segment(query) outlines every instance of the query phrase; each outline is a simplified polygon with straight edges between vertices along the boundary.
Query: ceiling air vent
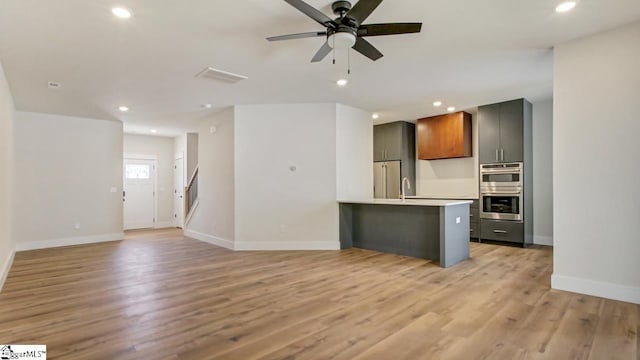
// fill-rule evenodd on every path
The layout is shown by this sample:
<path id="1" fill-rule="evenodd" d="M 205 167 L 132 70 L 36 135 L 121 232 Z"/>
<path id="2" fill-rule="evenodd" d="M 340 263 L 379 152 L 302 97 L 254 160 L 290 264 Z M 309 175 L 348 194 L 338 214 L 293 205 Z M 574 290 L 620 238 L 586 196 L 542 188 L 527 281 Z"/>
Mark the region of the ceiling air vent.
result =
<path id="1" fill-rule="evenodd" d="M 213 67 L 208 67 L 196 75 L 196 77 L 203 78 L 211 79 L 225 82 L 230 83 L 236 83 L 242 80 L 248 79 L 248 76 L 239 75 L 224 71 L 212 68 Z"/>

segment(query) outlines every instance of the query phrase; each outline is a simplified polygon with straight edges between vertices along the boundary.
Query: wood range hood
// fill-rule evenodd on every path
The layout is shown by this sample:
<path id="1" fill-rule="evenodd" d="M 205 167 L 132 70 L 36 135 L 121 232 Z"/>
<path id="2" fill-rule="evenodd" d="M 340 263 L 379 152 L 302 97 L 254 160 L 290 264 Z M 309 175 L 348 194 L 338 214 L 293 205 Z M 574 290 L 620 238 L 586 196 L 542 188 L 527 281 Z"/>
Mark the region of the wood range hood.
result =
<path id="1" fill-rule="evenodd" d="M 468 157 L 472 156 L 472 115 L 463 111 L 454 113 L 424 118 L 417 120 L 417 135 L 418 157 L 421 160 L 433 160 Z"/>

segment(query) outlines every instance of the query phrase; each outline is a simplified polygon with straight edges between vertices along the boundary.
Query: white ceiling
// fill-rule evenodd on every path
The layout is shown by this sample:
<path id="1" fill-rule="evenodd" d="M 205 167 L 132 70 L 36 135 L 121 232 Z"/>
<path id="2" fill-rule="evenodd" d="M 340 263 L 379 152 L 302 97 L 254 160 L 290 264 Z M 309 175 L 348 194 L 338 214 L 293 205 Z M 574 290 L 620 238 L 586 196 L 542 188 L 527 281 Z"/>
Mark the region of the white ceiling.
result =
<path id="1" fill-rule="evenodd" d="M 139 0 L 1 0 L 0 5 L 0 55 L 18 110 L 123 120 L 128 131 L 148 132 L 149 128 L 157 128 L 160 135 L 174 135 L 218 108 L 236 104 L 322 102 L 340 102 L 381 114 L 381 121 L 414 119 L 443 112 L 430 104 L 436 99 L 461 109 L 517 97 L 540 99 L 552 96 L 552 45 L 605 30 L 640 19 L 640 0 L 583 0 L 575 10 L 564 15 L 553 11 L 560 0 L 385 0 L 366 23 L 424 21 L 422 34 L 369 38 L 386 56 L 374 63 L 356 53 L 351 55 L 352 72 L 348 87 L 338 88 L 334 82 L 346 73 L 346 53 L 337 53 L 338 65 L 332 65 L 330 57 L 320 64 L 311 64 L 310 59 L 322 44 L 322 38 L 269 43 L 264 37 L 291 33 L 321 30 L 320 26 L 281 0 L 200 0 L 178 1 Z M 249 80 L 233 85 L 195 78 L 195 74 L 208 66 L 249 76 Z M 118 4 L 133 11 L 133 18 L 126 20 L 114 18 L 109 10 Z M 330 14 L 330 0 L 307 0 L 310 4 Z M 47 81 L 61 82 L 61 90 L 47 89 Z M 132 110 L 124 115 L 116 109 L 122 103 Z M 213 110 L 202 109 L 204 103 L 213 103 Z"/>

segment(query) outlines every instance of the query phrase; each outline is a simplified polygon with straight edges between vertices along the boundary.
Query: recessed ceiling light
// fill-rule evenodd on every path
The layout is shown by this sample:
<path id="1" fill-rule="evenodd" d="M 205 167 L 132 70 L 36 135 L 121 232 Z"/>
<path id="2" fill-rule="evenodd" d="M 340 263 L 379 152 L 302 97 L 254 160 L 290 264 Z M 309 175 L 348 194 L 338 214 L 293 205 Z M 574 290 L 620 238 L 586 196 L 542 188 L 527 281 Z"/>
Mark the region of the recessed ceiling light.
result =
<path id="1" fill-rule="evenodd" d="M 453 112 L 457 109 L 456 108 L 452 106 L 453 107 L 449 107 L 448 106 L 447 111 L 452 112 Z"/>
<path id="2" fill-rule="evenodd" d="M 124 8 L 120 7 L 113 7 L 111 11 L 116 17 L 126 19 L 131 17 L 131 12 L 128 10 Z"/>
<path id="3" fill-rule="evenodd" d="M 337 85 L 342 87 L 347 85 L 348 84 L 348 80 L 344 79 L 341 79 L 336 82 Z"/>
<path id="4" fill-rule="evenodd" d="M 440 107 L 442 104 L 442 102 L 440 101 L 435 101 L 433 104 L 434 107 Z"/>
<path id="5" fill-rule="evenodd" d="M 555 10 L 560 13 L 567 12 L 571 10 L 576 7 L 577 3 L 576 1 L 565 1 L 567 2 L 563 2 L 558 5 Z"/>
<path id="6" fill-rule="evenodd" d="M 203 107 L 207 109 L 208 109 L 212 108 L 212 104 L 204 104 Z"/>
<path id="7" fill-rule="evenodd" d="M 129 107 L 125 106 L 120 106 L 118 107 L 119 111 L 123 112 L 127 112 L 129 111 Z"/>
<path id="8" fill-rule="evenodd" d="M 150 132 L 155 134 L 156 132 L 157 134 L 157 130 L 155 129 L 151 129 Z"/>
<path id="9" fill-rule="evenodd" d="M 374 120 L 379 118 L 380 117 L 379 114 L 375 113 L 371 115 L 373 116 L 372 117 Z"/>
<path id="10" fill-rule="evenodd" d="M 57 82 L 51 81 L 49 82 L 48 83 L 48 88 L 53 89 L 57 89 L 61 88 L 61 84 Z"/>

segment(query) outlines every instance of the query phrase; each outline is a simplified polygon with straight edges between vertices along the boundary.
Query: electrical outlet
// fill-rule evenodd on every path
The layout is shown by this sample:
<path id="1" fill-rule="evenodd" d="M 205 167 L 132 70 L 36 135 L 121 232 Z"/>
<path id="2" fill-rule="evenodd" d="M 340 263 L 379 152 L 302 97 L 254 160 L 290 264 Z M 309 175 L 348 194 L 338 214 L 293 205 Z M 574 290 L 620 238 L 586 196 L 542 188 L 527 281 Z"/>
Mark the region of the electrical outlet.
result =
<path id="1" fill-rule="evenodd" d="M 74 228 L 77 230 L 81 228 L 81 224 L 79 223 L 75 223 Z"/>
<path id="2" fill-rule="evenodd" d="M 460 217 L 456 217 L 456 224 L 460 224 L 461 222 L 461 218 Z"/>
<path id="3" fill-rule="evenodd" d="M 286 226 L 283 224 L 281 224 L 280 227 L 280 231 L 281 233 L 285 233 L 286 231 Z"/>

